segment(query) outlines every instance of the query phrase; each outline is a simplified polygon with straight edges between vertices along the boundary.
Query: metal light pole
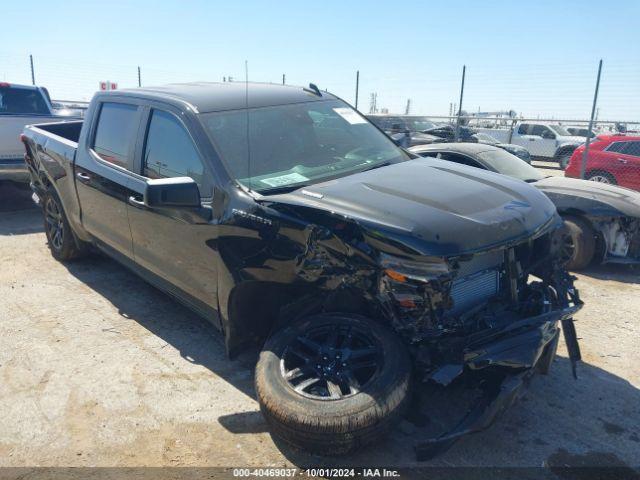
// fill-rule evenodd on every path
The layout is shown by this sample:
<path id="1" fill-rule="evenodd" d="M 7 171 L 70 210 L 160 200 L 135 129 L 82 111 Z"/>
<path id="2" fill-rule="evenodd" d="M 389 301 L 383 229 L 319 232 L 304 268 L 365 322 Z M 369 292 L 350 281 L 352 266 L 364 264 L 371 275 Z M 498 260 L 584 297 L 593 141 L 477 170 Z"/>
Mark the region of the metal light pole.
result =
<path id="1" fill-rule="evenodd" d="M 457 116 L 455 133 L 454 137 L 454 141 L 457 142 L 459 138 L 460 117 L 461 115 L 463 98 L 465 79 L 466 69 L 466 65 L 463 65 L 462 77 L 461 86 L 460 97 Z"/>
<path id="2" fill-rule="evenodd" d="M 285 85 L 286 79 L 285 74 L 282 74 L 282 85 Z"/>
<path id="3" fill-rule="evenodd" d="M 30 53 L 29 58 L 30 56 L 30 67 L 31 71 L 32 85 L 35 85 L 35 77 L 34 68 L 33 57 Z"/>
<path id="4" fill-rule="evenodd" d="M 602 68 L 602 59 L 600 59 L 599 64 L 592 108 L 591 115 L 588 128 L 588 133 L 585 144 L 585 148 L 582 156 L 580 168 L 580 178 L 584 180 L 586 169 L 586 165 L 590 144 L 591 138 L 591 134 L 593 126 L 596 109 L 600 81 Z"/>
<path id="5" fill-rule="evenodd" d="M 138 87 L 141 87 L 141 70 L 140 66 L 137 67 L 138 79 Z"/>
<path id="6" fill-rule="evenodd" d="M 355 107 L 356 111 L 358 109 L 359 89 L 359 70 L 357 70 L 356 75 L 356 79 L 355 98 Z"/>

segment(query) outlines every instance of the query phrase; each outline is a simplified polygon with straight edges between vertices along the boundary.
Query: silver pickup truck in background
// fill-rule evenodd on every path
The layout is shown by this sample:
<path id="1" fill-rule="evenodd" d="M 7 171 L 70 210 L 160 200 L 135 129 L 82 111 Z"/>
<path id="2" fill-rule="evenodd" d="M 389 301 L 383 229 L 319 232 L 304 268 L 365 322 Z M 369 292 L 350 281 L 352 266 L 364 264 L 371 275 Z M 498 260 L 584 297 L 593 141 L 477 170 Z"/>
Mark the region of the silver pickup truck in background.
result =
<path id="1" fill-rule="evenodd" d="M 45 87 L 12 84 L 0 81 L 0 181 L 11 181 L 21 183 L 29 183 L 29 175 L 27 167 L 24 161 L 24 147 L 19 138 L 25 126 L 29 124 L 52 121 L 61 121 L 65 119 L 76 119 L 63 112 L 59 112 L 54 109 L 48 92 Z"/>
<path id="2" fill-rule="evenodd" d="M 533 158 L 550 161 L 557 161 L 561 168 L 565 169 L 575 149 L 585 142 L 585 137 L 577 136 L 568 131 L 561 125 L 542 122 L 518 122 L 512 130 L 507 129 L 479 128 L 478 131 L 491 135 L 500 142 L 518 145 L 527 149 Z"/>

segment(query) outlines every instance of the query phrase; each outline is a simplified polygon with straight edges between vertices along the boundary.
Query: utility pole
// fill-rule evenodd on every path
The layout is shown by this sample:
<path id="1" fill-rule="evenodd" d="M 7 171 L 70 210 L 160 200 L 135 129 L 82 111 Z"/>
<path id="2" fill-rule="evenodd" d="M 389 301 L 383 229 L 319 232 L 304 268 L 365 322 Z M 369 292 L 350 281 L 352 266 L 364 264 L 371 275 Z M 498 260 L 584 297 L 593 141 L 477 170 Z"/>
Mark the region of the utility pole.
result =
<path id="1" fill-rule="evenodd" d="M 286 77 L 284 73 L 282 75 L 282 85 L 285 85 L 286 81 Z"/>
<path id="2" fill-rule="evenodd" d="M 358 109 L 359 91 L 359 70 L 357 70 L 356 74 L 356 78 L 355 97 L 355 107 L 356 111 Z"/>
<path id="3" fill-rule="evenodd" d="M 409 115 L 410 113 L 411 103 L 411 99 L 407 99 L 407 101 L 405 109 L 405 115 Z"/>
<path id="4" fill-rule="evenodd" d="M 35 77 L 34 68 L 33 57 L 30 53 L 29 58 L 30 56 L 30 67 L 31 71 L 32 85 L 35 85 Z"/>
<path id="5" fill-rule="evenodd" d="M 138 87 L 141 87 L 141 70 L 140 66 L 137 67 L 138 77 Z"/>
<path id="6" fill-rule="evenodd" d="M 583 152 L 581 164 L 580 169 L 580 178 L 584 179 L 585 176 L 586 166 L 591 139 L 590 133 L 592 132 L 597 103 L 598 94 L 602 68 L 602 59 L 600 59 L 598 69 L 593 101 L 591 115 L 588 128 L 588 133 L 585 144 L 585 148 Z"/>
<path id="7" fill-rule="evenodd" d="M 459 138 L 460 119 L 462 107 L 464 88 L 466 69 L 466 65 L 463 65 L 462 78 L 461 85 L 460 98 L 457 117 L 455 133 L 454 138 L 454 142 L 457 142 Z"/>

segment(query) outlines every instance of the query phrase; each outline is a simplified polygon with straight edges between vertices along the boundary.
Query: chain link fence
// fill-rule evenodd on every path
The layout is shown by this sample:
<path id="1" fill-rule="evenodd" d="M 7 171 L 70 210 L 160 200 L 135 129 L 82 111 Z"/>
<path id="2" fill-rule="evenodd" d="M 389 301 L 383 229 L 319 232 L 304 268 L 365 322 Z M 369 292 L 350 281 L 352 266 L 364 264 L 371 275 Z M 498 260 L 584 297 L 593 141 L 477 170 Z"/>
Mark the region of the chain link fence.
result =
<path id="1" fill-rule="evenodd" d="M 322 89 L 335 93 L 372 118 L 388 133 L 408 132 L 413 144 L 417 133 L 431 133 L 447 141 L 511 144 L 527 150 L 535 166 L 546 168 L 551 173 L 612 183 L 640 190 L 640 63 L 607 64 L 605 59 L 600 77 L 597 63 L 551 63 L 543 65 L 527 65 L 498 62 L 493 65 L 471 65 L 447 68 L 433 68 L 428 75 L 397 73 L 369 74 L 363 71 L 341 72 L 327 69 L 322 78 L 305 79 L 303 73 L 294 71 L 251 80 L 291 84 L 305 84 L 312 80 Z M 212 71 L 198 65 L 193 71 L 174 71 L 137 65 L 103 64 L 76 59 L 44 58 L 0 52 L 0 81 L 28 84 L 34 83 L 48 88 L 54 101 L 68 107 L 82 109 L 102 82 L 111 81 L 121 88 L 191 81 L 244 81 L 244 65 L 237 65 L 237 71 Z"/>

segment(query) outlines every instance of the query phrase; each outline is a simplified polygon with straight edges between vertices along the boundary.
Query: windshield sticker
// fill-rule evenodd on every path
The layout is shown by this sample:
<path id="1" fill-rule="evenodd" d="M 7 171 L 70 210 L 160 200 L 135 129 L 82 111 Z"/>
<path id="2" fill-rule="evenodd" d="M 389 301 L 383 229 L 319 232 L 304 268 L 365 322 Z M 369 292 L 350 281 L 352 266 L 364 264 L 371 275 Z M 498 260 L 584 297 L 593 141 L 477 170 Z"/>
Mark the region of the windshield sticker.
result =
<path id="1" fill-rule="evenodd" d="M 333 108 L 333 110 L 350 124 L 363 124 L 367 123 L 367 120 L 358 114 L 354 109 L 348 108 L 343 107 L 341 108 Z"/>
<path id="2" fill-rule="evenodd" d="M 309 180 L 308 178 L 296 172 L 284 175 L 260 180 L 261 182 L 266 184 L 272 187 L 277 187 L 292 184 L 303 182 Z"/>

